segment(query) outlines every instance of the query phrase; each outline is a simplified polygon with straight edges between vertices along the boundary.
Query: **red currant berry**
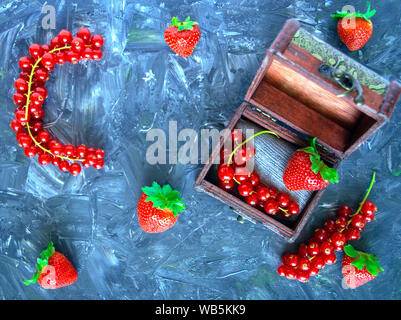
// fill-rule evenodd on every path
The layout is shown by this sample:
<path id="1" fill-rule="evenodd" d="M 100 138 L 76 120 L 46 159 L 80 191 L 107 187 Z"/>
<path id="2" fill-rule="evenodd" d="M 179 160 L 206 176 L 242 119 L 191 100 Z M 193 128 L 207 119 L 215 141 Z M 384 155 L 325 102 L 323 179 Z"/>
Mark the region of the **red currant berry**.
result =
<path id="1" fill-rule="evenodd" d="M 329 255 L 333 253 L 334 251 L 334 246 L 330 243 L 332 242 L 327 241 L 323 241 L 320 246 L 320 250 L 322 254 L 327 255 Z"/>
<path id="2" fill-rule="evenodd" d="M 337 230 L 342 229 L 343 229 L 347 226 L 348 220 L 343 216 L 338 217 L 335 221 L 335 222 Z"/>
<path id="3" fill-rule="evenodd" d="M 242 182 L 238 187 L 238 192 L 241 196 L 245 197 L 249 196 L 253 189 L 253 186 L 248 182 Z"/>
<path id="4" fill-rule="evenodd" d="M 365 215 L 374 214 L 376 211 L 377 213 L 377 208 L 374 203 L 370 201 L 365 201 L 367 202 L 364 202 L 361 208 L 361 212 Z"/>
<path id="5" fill-rule="evenodd" d="M 297 278 L 297 269 L 291 267 L 287 267 L 287 271 L 286 276 L 287 279 L 292 280 Z"/>
<path id="6" fill-rule="evenodd" d="M 36 156 L 38 152 L 36 147 L 33 145 L 29 146 L 28 145 L 25 149 L 24 147 L 24 152 L 27 157 L 34 157 Z"/>
<path id="7" fill-rule="evenodd" d="M 364 215 L 366 223 L 371 222 L 374 220 L 375 215 L 376 214 L 372 213 L 368 215 Z"/>
<path id="8" fill-rule="evenodd" d="M 311 264 L 308 258 L 304 257 L 299 259 L 298 260 L 298 267 L 301 271 L 302 270 L 306 271 L 310 269 L 311 265 Z"/>
<path id="9" fill-rule="evenodd" d="M 85 160 L 81 163 L 84 168 L 88 168 L 92 166 L 92 164 L 87 160 Z"/>
<path id="10" fill-rule="evenodd" d="M 352 241 L 360 239 L 360 230 L 356 228 L 351 226 L 350 228 L 345 231 L 345 234 L 347 241 Z"/>
<path id="11" fill-rule="evenodd" d="M 42 57 L 41 64 L 48 69 L 54 67 L 55 61 L 55 60 L 52 54 L 48 53 L 45 53 Z"/>
<path id="12" fill-rule="evenodd" d="M 257 195 L 254 193 L 247 196 L 245 200 L 247 204 L 252 205 L 250 206 L 255 207 L 257 206 L 259 201 Z"/>
<path id="13" fill-rule="evenodd" d="M 301 257 L 307 257 L 308 255 L 308 246 L 305 244 L 301 244 L 299 247 L 298 251 L 298 255 Z"/>
<path id="14" fill-rule="evenodd" d="M 278 202 L 280 207 L 283 208 L 287 208 L 290 202 L 290 198 L 288 194 L 284 193 L 279 193 L 277 197 L 277 202 Z"/>
<path id="15" fill-rule="evenodd" d="M 221 181 L 219 182 L 219 186 L 223 189 L 227 191 L 230 191 L 234 189 L 235 185 L 235 184 L 234 180 L 230 180 L 232 181 Z M 91 165 L 88 163 L 90 168 Z M 85 157 L 80 157 L 83 158 Z"/>
<path id="16" fill-rule="evenodd" d="M 94 47 L 99 48 L 103 46 L 104 42 L 103 36 L 95 34 L 97 35 L 93 35 L 91 39 L 91 43 Z"/>
<path id="17" fill-rule="evenodd" d="M 23 128 L 23 126 L 17 119 L 13 119 L 11 123 L 10 124 L 11 129 L 16 132 L 17 132 Z"/>
<path id="18" fill-rule="evenodd" d="M 229 181 L 233 180 L 235 173 L 234 169 L 231 167 L 226 165 L 222 165 L 218 171 L 218 176 L 221 182 L 222 181 Z M 87 158 L 89 162 L 93 161 L 93 163 L 91 163 L 92 166 L 95 160 L 90 160 L 90 157 L 97 159 L 97 156 L 93 153 L 88 153 L 87 156 Z"/>
<path id="19" fill-rule="evenodd" d="M 354 216 L 351 221 L 351 224 L 355 227 L 360 229 L 364 229 L 364 228 L 366 224 L 366 218 L 361 214 L 357 214 L 359 215 Z"/>
<path id="20" fill-rule="evenodd" d="M 60 171 L 65 172 L 69 171 L 70 165 L 68 161 L 66 160 L 62 160 L 61 162 L 60 160 L 59 167 Z"/>
<path id="21" fill-rule="evenodd" d="M 272 215 L 276 215 L 279 210 L 279 206 L 278 202 L 272 199 L 268 199 L 264 204 L 264 208 L 267 214 Z"/>
<path id="22" fill-rule="evenodd" d="M 312 267 L 309 272 L 310 272 L 310 276 L 316 276 L 319 272 L 320 270 L 318 268 Z"/>
<path id="23" fill-rule="evenodd" d="M 96 169 L 99 170 L 104 167 L 104 160 L 102 159 L 98 159 L 94 165 L 92 166 Z"/>
<path id="24" fill-rule="evenodd" d="M 320 242 L 321 242 L 327 239 L 328 235 L 326 231 L 324 229 L 320 228 L 318 229 L 316 229 L 314 234 L 314 238 L 318 240 Z"/>
<path id="25" fill-rule="evenodd" d="M 335 246 L 334 249 L 335 251 L 340 252 L 344 250 L 344 245 L 340 245 L 342 246 Z"/>
<path id="26" fill-rule="evenodd" d="M 304 283 L 308 281 L 310 276 L 310 272 L 309 270 L 307 271 L 301 270 L 297 270 L 297 277 L 296 275 L 297 280 Z"/>
<path id="27" fill-rule="evenodd" d="M 67 61 L 73 64 L 77 64 L 75 63 L 79 62 L 80 58 L 79 54 L 75 52 L 71 51 L 67 51 L 69 52 L 66 52 L 66 57 Z"/>
<path id="28" fill-rule="evenodd" d="M 39 132 L 38 135 L 39 142 L 44 143 L 50 142 L 49 141 L 51 137 L 51 136 L 49 132 L 45 130 L 43 130 Z"/>
<path id="29" fill-rule="evenodd" d="M 31 103 L 36 106 L 42 106 L 42 105 L 44 102 L 44 98 L 40 93 L 36 92 L 35 92 L 31 94 Z"/>
<path id="30" fill-rule="evenodd" d="M 75 157 L 76 153 L 76 150 L 74 146 L 70 145 L 66 145 L 65 147 L 64 145 L 64 149 L 63 154 L 68 157 L 72 158 Z"/>
<path id="31" fill-rule="evenodd" d="M 273 187 L 269 187 L 268 190 L 269 195 L 269 199 L 271 199 L 276 200 L 278 195 L 278 191 L 277 189 Z"/>
<path id="32" fill-rule="evenodd" d="M 24 56 L 20 58 L 18 62 L 20 68 L 25 71 L 28 71 L 32 69 L 32 66 L 33 62 L 31 58 L 26 56 Z"/>
<path id="33" fill-rule="evenodd" d="M 308 245 L 308 255 L 312 257 L 318 255 L 320 252 L 320 248 L 319 244 L 315 241 L 310 241 Z"/>
<path id="34" fill-rule="evenodd" d="M 44 115 L 44 112 L 42 108 L 38 108 L 38 110 L 34 113 L 32 113 L 32 118 L 36 119 L 37 120 L 43 119 Z"/>
<path id="35" fill-rule="evenodd" d="M 55 54 L 55 62 L 60 65 L 63 65 L 67 60 L 67 58 L 64 52 L 60 51 L 56 53 Z"/>
<path id="36" fill-rule="evenodd" d="M 34 92 L 36 92 L 42 95 L 42 96 L 45 100 L 48 96 L 48 93 L 46 88 L 44 87 L 36 87 L 34 90 Z"/>
<path id="37" fill-rule="evenodd" d="M 234 157 L 234 161 L 236 165 L 240 166 L 244 165 L 247 161 L 248 159 L 246 149 L 242 148 L 241 148 L 235 153 Z"/>
<path id="38" fill-rule="evenodd" d="M 226 148 L 222 148 L 220 151 L 220 161 L 222 164 L 226 164 L 228 163 L 231 152 L 230 150 Z"/>
<path id="39" fill-rule="evenodd" d="M 64 149 L 63 145 L 59 144 L 61 143 L 56 142 L 51 145 L 50 149 L 52 153 L 52 154 L 56 155 L 60 155 L 62 154 Z"/>
<path id="40" fill-rule="evenodd" d="M 268 188 L 264 187 L 265 186 L 260 186 L 259 188 L 258 186 L 256 190 L 258 199 L 262 202 L 267 201 L 270 195 L 269 196 L 269 192 Z"/>
<path id="41" fill-rule="evenodd" d="M 260 181 L 260 177 L 258 173 L 255 171 L 253 171 L 250 175 L 248 180 L 254 187 L 258 185 Z"/>
<path id="42" fill-rule="evenodd" d="M 53 37 L 50 42 L 50 48 L 51 50 L 56 48 L 60 48 L 59 39 L 57 36 L 55 37 Z"/>
<path id="43" fill-rule="evenodd" d="M 325 255 L 325 264 L 330 265 L 335 263 L 336 261 L 336 255 L 333 251 L 331 254 L 327 255 Z"/>
<path id="44" fill-rule="evenodd" d="M 23 94 L 18 92 L 13 95 L 13 100 L 16 105 L 22 106 L 26 104 L 26 96 Z"/>
<path id="45" fill-rule="evenodd" d="M 88 60 L 91 59 L 92 59 L 93 55 L 93 49 L 92 49 L 88 47 L 86 47 L 82 52 L 81 54 L 83 58 Z"/>
<path id="46" fill-rule="evenodd" d="M 25 93 L 28 89 L 28 84 L 26 80 L 19 78 L 15 80 L 14 85 L 16 89 L 19 93 Z"/>
<path id="47" fill-rule="evenodd" d="M 314 268 L 319 269 L 319 270 L 323 268 L 325 264 L 325 256 L 323 255 L 317 255 L 312 259 L 311 264 L 312 268 Z"/>
<path id="48" fill-rule="evenodd" d="M 69 171 L 73 176 L 77 176 L 81 171 L 81 165 L 78 163 L 72 163 L 69 168 Z"/>
<path id="49" fill-rule="evenodd" d="M 337 229 L 337 225 L 336 227 L 335 221 L 331 220 L 327 220 L 324 225 L 324 228 L 329 234 L 335 232 Z"/>
<path id="50" fill-rule="evenodd" d="M 41 67 L 36 70 L 34 75 L 36 79 L 40 80 L 41 81 L 47 81 L 49 76 L 49 73 L 47 69 Z"/>
<path id="51" fill-rule="evenodd" d="M 286 276 L 288 268 L 287 266 L 283 265 L 282 265 L 278 267 L 277 271 L 279 275 L 283 277 Z"/>
<path id="52" fill-rule="evenodd" d="M 298 264 L 298 256 L 294 254 L 284 254 L 282 258 L 282 263 L 287 266 L 296 267 Z"/>
<path id="53" fill-rule="evenodd" d="M 43 54 L 49 52 L 50 50 L 50 46 L 48 44 L 44 44 L 40 47 L 42 48 Z"/>
<path id="54" fill-rule="evenodd" d="M 43 153 L 38 156 L 38 160 L 39 164 L 42 164 L 40 165 L 45 166 L 52 162 L 52 156 L 48 153 Z"/>
<path id="55" fill-rule="evenodd" d="M 34 133 L 37 133 L 41 131 L 42 129 L 43 131 L 43 123 L 41 121 L 35 120 L 30 123 L 31 127 L 31 131 Z"/>
<path id="56" fill-rule="evenodd" d="M 252 146 L 248 146 L 245 148 L 246 152 L 246 160 L 248 161 L 253 158 L 256 154 L 255 148 Z"/>
<path id="57" fill-rule="evenodd" d="M 16 137 L 20 146 L 24 148 L 24 149 L 32 145 L 33 143 L 32 139 L 31 138 L 28 133 L 24 132 L 21 133 L 17 136 L 19 137 Z"/>
<path id="58" fill-rule="evenodd" d="M 244 141 L 244 136 L 241 129 L 233 129 L 231 133 L 231 137 L 233 145 L 236 146 L 240 144 Z"/>
<path id="59" fill-rule="evenodd" d="M 27 81 L 29 81 L 30 75 L 30 73 L 23 71 L 19 74 L 19 78 L 23 79 Z"/>
<path id="60" fill-rule="evenodd" d="M 31 44 L 29 48 L 29 52 L 32 57 L 36 59 L 40 57 L 41 56 L 43 52 L 43 48 L 38 44 Z"/>
<path id="61" fill-rule="evenodd" d="M 299 205 L 295 202 L 294 201 L 290 201 L 289 205 L 288 206 L 288 213 L 292 215 L 296 215 L 298 214 L 300 209 Z"/>
<path id="62" fill-rule="evenodd" d="M 346 205 L 341 205 L 338 210 L 338 215 L 339 217 L 343 217 L 347 218 L 352 214 L 352 210 L 350 206 Z"/>
<path id="63" fill-rule="evenodd" d="M 71 46 L 72 51 L 79 54 L 80 53 L 84 50 L 85 46 L 84 40 L 78 37 L 75 37 L 72 39 Z"/>
<path id="64" fill-rule="evenodd" d="M 331 240 L 334 247 L 339 247 L 344 246 L 346 242 L 346 238 L 344 234 L 340 232 L 336 232 L 331 235 Z"/>
<path id="65" fill-rule="evenodd" d="M 239 181 L 240 182 L 244 182 L 248 180 L 250 174 L 248 169 L 245 167 L 237 167 L 235 170 L 235 179 Z"/>
<path id="66" fill-rule="evenodd" d="M 28 113 L 27 116 L 25 110 L 22 109 L 22 108 L 17 108 L 15 111 L 15 118 L 21 123 L 25 123 L 29 121 L 30 119 L 30 113 Z"/>
<path id="67" fill-rule="evenodd" d="M 78 37 L 84 40 L 85 43 L 89 43 L 91 37 L 91 33 L 89 29 L 85 28 L 80 28 L 82 29 L 79 29 L 77 33 L 77 37 Z"/>
<path id="68" fill-rule="evenodd" d="M 92 52 L 92 59 L 96 61 L 100 60 L 102 58 L 103 52 L 99 49 L 93 49 Z"/>
<path id="69" fill-rule="evenodd" d="M 72 33 L 71 35 L 70 31 L 64 29 L 60 31 L 58 35 L 58 42 L 61 46 L 65 46 L 71 43 L 72 39 Z"/>
<path id="70" fill-rule="evenodd" d="M 77 156 L 80 158 L 85 158 L 87 155 L 87 149 L 85 145 L 80 145 L 76 147 Z"/>
<path id="71" fill-rule="evenodd" d="M 53 157 L 51 161 L 52 165 L 56 166 L 60 166 L 59 165 L 61 162 L 62 161 L 61 158 L 60 158 L 56 156 L 54 157 Z"/>

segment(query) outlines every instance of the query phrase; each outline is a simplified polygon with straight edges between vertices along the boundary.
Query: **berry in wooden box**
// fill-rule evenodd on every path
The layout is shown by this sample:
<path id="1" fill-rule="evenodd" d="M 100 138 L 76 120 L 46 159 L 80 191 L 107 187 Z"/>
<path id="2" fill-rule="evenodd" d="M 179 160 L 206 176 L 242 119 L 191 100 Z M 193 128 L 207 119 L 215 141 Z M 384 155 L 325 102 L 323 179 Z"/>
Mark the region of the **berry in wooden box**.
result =
<path id="1" fill-rule="evenodd" d="M 239 107 L 228 125 L 226 133 L 215 147 L 195 183 L 196 190 L 205 192 L 227 204 L 243 218 L 255 223 L 260 223 L 282 236 L 290 242 L 294 241 L 307 223 L 325 190 L 311 191 L 289 191 L 283 183 L 283 172 L 291 156 L 296 150 L 307 146 L 307 139 L 316 137 L 316 146 L 322 160 L 330 167 L 335 168 L 385 123 L 389 120 L 401 92 L 401 85 L 395 81 L 389 81 L 355 61 L 305 30 L 298 21 L 291 19 L 285 25 L 269 49 L 246 95 L 244 103 Z M 299 204 L 299 214 L 291 215 L 282 210 L 276 215 L 267 214 L 266 209 L 254 203 L 245 197 L 247 188 L 228 190 L 218 180 L 218 164 L 221 151 L 231 137 L 230 132 L 235 129 L 252 130 L 256 133 L 270 130 L 273 134 L 259 134 L 253 140 L 256 156 L 252 159 L 254 170 L 259 174 L 261 183 L 279 193 L 289 194 L 291 200 Z"/>

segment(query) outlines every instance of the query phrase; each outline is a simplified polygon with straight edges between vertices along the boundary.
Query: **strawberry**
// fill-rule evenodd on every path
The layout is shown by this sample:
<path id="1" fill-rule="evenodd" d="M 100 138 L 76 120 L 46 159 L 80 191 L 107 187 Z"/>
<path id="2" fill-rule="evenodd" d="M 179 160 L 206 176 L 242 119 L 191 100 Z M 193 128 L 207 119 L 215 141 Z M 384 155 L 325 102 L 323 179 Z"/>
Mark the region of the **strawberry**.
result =
<path id="1" fill-rule="evenodd" d="M 296 151 L 291 157 L 284 171 L 283 178 L 284 185 L 291 191 L 306 190 L 318 190 L 326 187 L 330 182 L 334 183 L 338 183 L 338 175 L 335 169 L 329 167 L 321 160 L 315 144 L 316 138 L 311 141 L 311 146 Z"/>
<path id="2" fill-rule="evenodd" d="M 196 22 L 191 21 L 189 16 L 184 22 L 180 22 L 176 17 L 172 17 L 172 24 L 166 28 L 164 36 L 165 40 L 172 50 L 181 56 L 186 57 L 190 56 L 192 53 L 201 36 L 201 32 Z"/>
<path id="3" fill-rule="evenodd" d="M 185 209 L 185 205 L 180 197 L 178 191 L 172 190 L 171 186 L 167 184 L 162 187 L 156 182 L 153 182 L 152 187 L 143 187 L 142 190 L 143 191 L 138 202 L 137 209 L 139 224 L 144 231 L 150 233 L 160 233 L 165 231 L 174 225 L 178 218 L 178 212 L 183 212 Z"/>
<path id="4" fill-rule="evenodd" d="M 330 16 L 336 19 L 340 19 L 337 26 L 337 31 L 340 38 L 346 45 L 351 51 L 359 50 L 364 46 L 371 37 L 373 32 L 373 25 L 370 19 L 376 12 L 376 10 L 370 10 L 370 3 L 368 3 L 368 8 L 367 13 L 363 14 L 359 12 L 354 13 L 337 11 L 337 13 Z"/>
<path id="5" fill-rule="evenodd" d="M 344 247 L 344 252 L 345 252 L 342 263 L 342 271 L 345 282 L 349 288 L 354 289 L 372 280 L 377 276 L 379 271 L 384 271 L 379 262 L 376 256 L 359 251 L 356 250 L 349 244 Z"/>
<path id="6" fill-rule="evenodd" d="M 72 265 L 64 255 L 56 251 L 54 246 L 52 242 L 50 242 L 47 249 L 42 252 L 37 260 L 37 269 L 32 279 L 24 282 L 25 285 L 29 285 L 37 281 L 44 289 L 55 289 L 71 285 L 77 280 L 78 276 L 76 271 Z"/>

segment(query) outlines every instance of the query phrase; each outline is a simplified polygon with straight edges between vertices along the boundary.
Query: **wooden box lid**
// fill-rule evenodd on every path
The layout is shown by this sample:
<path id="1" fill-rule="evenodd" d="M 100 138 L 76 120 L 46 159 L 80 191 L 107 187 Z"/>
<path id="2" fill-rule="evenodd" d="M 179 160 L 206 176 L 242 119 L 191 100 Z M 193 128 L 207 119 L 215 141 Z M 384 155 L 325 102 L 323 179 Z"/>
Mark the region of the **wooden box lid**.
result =
<path id="1" fill-rule="evenodd" d="M 245 100 L 271 117 L 303 135 L 316 137 L 321 145 L 340 159 L 347 157 L 354 151 L 387 121 L 391 115 L 401 92 L 401 85 L 395 81 L 389 81 L 380 76 L 313 35 L 303 28 L 297 20 L 292 19 L 287 21 L 284 27 L 269 49 L 246 95 Z M 351 89 L 349 94 L 344 95 L 345 89 Z"/>

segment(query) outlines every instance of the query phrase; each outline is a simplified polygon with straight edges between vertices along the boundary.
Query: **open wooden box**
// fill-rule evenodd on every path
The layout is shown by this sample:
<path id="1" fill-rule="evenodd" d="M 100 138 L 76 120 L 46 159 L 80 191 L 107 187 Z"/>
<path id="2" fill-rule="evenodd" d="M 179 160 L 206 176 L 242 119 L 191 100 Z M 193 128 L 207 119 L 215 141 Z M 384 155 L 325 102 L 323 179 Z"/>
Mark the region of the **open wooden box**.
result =
<path id="1" fill-rule="evenodd" d="M 267 214 L 245 203 L 238 195 L 229 193 L 218 187 L 216 159 L 229 136 L 228 132 L 214 148 L 208 160 L 195 182 L 196 189 L 205 192 L 229 205 L 235 212 L 251 222 L 260 223 L 284 237 L 290 242 L 294 241 L 304 227 L 326 189 L 313 192 L 291 192 L 284 187 L 281 177 L 289 158 L 296 149 L 306 146 L 306 137 L 317 137 L 317 147 L 325 163 L 337 168 L 342 160 L 353 152 L 389 119 L 401 92 L 401 85 L 395 81 L 388 81 L 314 36 L 303 28 L 297 20 L 291 19 L 286 24 L 269 49 L 245 97 L 245 101 L 237 110 L 227 127 L 230 131 L 236 128 L 252 128 L 256 131 L 261 130 L 271 130 L 278 134 L 280 138 L 264 135 L 255 138 L 256 158 L 256 169 L 261 176 L 263 182 L 286 192 L 300 203 L 301 211 L 298 215 L 288 220 Z M 339 70 L 343 70 L 352 75 L 363 92 L 364 103 L 356 104 L 357 91 L 343 97 L 344 87 L 321 73 L 321 65 L 331 66 Z M 268 159 L 269 152 L 274 154 Z"/>

